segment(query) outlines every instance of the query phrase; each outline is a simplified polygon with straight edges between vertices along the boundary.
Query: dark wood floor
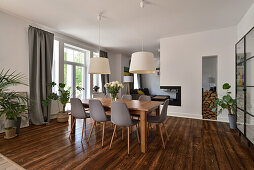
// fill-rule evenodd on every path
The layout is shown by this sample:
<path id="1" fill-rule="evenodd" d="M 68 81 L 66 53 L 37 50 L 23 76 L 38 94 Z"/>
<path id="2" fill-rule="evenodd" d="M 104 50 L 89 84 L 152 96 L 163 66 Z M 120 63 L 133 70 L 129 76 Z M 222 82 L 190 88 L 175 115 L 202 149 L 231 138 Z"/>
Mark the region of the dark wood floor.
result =
<path id="1" fill-rule="evenodd" d="M 127 155 L 127 131 L 125 134 L 124 141 L 121 140 L 121 131 L 119 128 L 117 132 L 118 137 L 114 142 L 111 150 L 108 149 L 112 131 L 112 127 L 109 122 L 105 131 L 105 147 L 101 148 L 101 126 L 96 126 L 96 133 L 94 133 L 89 144 L 85 142 L 81 143 L 81 130 L 82 124 L 79 120 L 76 129 L 76 136 L 70 141 L 68 137 L 70 128 L 68 123 L 58 123 L 53 120 L 49 126 L 31 126 L 27 128 L 21 129 L 21 135 L 15 139 L 9 140 L 4 140 L 2 133 L 0 136 L 0 152 L 26 169 L 149 169 L 207 169 L 223 169 L 227 170 L 232 169 L 254 169 L 254 151 L 253 146 L 248 147 L 246 141 L 235 131 L 230 130 L 227 123 L 172 117 L 167 117 L 166 126 L 169 133 L 169 139 L 166 144 L 166 150 L 162 149 L 161 141 L 160 137 L 156 135 L 156 131 L 154 127 L 148 140 L 148 152 L 144 154 L 140 152 L 140 147 L 137 143 L 136 137 L 136 133 L 132 133 L 131 138 L 130 155 Z M 87 131 L 87 135 L 90 129 L 90 120 L 87 120 L 88 124 Z"/>

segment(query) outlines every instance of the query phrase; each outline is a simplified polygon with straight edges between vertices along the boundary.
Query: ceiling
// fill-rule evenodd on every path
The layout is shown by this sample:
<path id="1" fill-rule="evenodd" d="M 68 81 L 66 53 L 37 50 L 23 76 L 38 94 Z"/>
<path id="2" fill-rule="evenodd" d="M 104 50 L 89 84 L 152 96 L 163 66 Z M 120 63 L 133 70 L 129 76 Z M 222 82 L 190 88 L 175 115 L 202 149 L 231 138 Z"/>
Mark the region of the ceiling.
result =
<path id="1" fill-rule="evenodd" d="M 183 34 L 196 32 L 215 29 L 232 26 L 237 24 L 252 4 L 254 0 L 145 0 L 145 7 L 143 11 L 144 25 L 143 30 L 141 26 L 141 10 L 139 6 L 140 0 L 0 0 L 0 9 L 10 12 L 51 28 L 60 32 L 93 44 L 98 44 L 98 25 L 97 16 L 101 11 L 103 14 L 101 36 L 101 43 L 103 47 L 121 51 L 125 53 L 132 53 L 141 49 L 141 37 L 144 36 L 144 50 L 158 53 L 159 45 L 159 39 L 161 38 Z"/>

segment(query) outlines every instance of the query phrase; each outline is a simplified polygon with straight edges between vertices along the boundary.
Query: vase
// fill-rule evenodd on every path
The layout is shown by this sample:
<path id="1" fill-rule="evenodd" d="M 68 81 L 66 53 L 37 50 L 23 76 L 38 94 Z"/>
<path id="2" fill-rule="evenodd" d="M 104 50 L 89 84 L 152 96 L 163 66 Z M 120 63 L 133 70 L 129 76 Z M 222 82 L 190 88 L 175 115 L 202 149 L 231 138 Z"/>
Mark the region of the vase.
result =
<path id="1" fill-rule="evenodd" d="M 112 94 L 110 94 L 111 96 L 111 101 L 116 101 L 117 97 L 117 94 L 110 93 Z"/>
<path id="2" fill-rule="evenodd" d="M 230 114 L 228 115 L 229 121 L 230 129 L 236 129 L 236 115 Z"/>

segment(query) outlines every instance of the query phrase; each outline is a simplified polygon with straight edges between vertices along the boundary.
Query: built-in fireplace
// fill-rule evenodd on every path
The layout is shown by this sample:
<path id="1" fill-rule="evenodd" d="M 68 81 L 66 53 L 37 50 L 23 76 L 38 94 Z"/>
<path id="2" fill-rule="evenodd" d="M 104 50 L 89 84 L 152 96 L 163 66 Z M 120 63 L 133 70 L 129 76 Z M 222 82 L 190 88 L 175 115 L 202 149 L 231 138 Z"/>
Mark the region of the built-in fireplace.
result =
<path id="1" fill-rule="evenodd" d="M 181 106 L 181 86 L 160 86 L 160 90 L 161 89 L 168 93 L 169 97 L 170 95 L 169 100 L 170 100 L 169 105 L 177 106 Z"/>

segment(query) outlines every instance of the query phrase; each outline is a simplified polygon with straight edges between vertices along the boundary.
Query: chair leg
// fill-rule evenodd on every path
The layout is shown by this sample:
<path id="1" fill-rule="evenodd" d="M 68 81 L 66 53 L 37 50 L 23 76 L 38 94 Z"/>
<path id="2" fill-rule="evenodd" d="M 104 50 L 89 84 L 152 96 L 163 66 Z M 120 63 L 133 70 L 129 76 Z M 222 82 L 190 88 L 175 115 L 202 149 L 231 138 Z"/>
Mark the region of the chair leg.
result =
<path id="1" fill-rule="evenodd" d="M 83 119 L 83 123 L 82 132 L 81 142 L 83 138 L 84 129 L 85 123 L 85 119 Z"/>
<path id="2" fill-rule="evenodd" d="M 104 145 L 104 138 L 105 126 L 105 122 L 103 122 L 103 126 L 102 135 L 102 148 Z"/>
<path id="3" fill-rule="evenodd" d="M 86 135 L 86 123 L 87 125 L 86 119 L 84 119 L 85 127 L 85 137 Z"/>
<path id="4" fill-rule="evenodd" d="M 139 132 L 138 125 L 136 125 L 136 129 L 137 133 L 138 143 L 140 143 Z"/>
<path id="5" fill-rule="evenodd" d="M 167 138 L 168 141 L 169 139 L 169 137 L 168 132 L 166 128 L 164 123 L 162 123 L 164 128 L 166 132 Z"/>
<path id="6" fill-rule="evenodd" d="M 124 134 L 123 136 L 124 130 L 122 126 L 122 140 L 124 140 Z"/>
<path id="7" fill-rule="evenodd" d="M 161 126 L 159 124 L 159 128 L 162 142 L 163 146 L 164 150 L 165 149 L 165 145 L 163 137 L 162 130 Z"/>
<path id="8" fill-rule="evenodd" d="M 76 122 L 75 117 L 73 120 L 73 123 L 70 131 L 69 138 L 71 137 L 71 132 L 72 132 Z"/>
<path id="9" fill-rule="evenodd" d="M 129 151 L 130 139 L 130 127 L 128 127 L 128 153 L 129 155 Z"/>
<path id="10" fill-rule="evenodd" d="M 92 132 L 96 122 L 94 121 L 92 125 L 92 127 L 90 131 L 89 138 L 88 136 L 88 141 L 86 142 L 89 142 Z"/>
<path id="11" fill-rule="evenodd" d="M 150 130 L 150 126 L 149 128 L 150 124 L 149 122 L 147 128 L 148 126 L 147 134 L 148 132 L 148 136 L 149 138 Z"/>
<path id="12" fill-rule="evenodd" d="M 109 149 L 111 149 L 112 144 L 115 133 L 116 129 L 116 125 L 114 125 L 114 128 L 111 140 Z"/>

